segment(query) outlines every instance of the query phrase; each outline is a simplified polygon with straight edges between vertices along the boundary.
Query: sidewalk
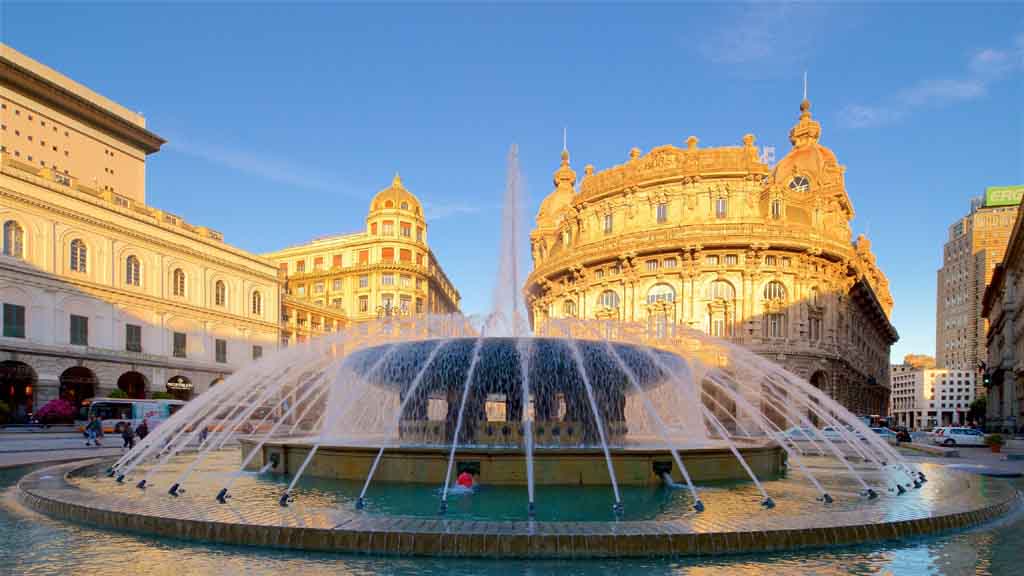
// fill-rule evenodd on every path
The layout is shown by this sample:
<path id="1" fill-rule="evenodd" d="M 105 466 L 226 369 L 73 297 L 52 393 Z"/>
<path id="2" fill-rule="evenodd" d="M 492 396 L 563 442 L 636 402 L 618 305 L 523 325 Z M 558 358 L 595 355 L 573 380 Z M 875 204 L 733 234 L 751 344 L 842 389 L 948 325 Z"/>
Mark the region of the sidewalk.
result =
<path id="1" fill-rule="evenodd" d="M 54 463 L 100 457 L 117 456 L 123 453 L 119 447 L 83 448 L 81 449 L 35 451 L 14 453 L 9 451 L 0 454 L 0 469 L 44 463 Z"/>

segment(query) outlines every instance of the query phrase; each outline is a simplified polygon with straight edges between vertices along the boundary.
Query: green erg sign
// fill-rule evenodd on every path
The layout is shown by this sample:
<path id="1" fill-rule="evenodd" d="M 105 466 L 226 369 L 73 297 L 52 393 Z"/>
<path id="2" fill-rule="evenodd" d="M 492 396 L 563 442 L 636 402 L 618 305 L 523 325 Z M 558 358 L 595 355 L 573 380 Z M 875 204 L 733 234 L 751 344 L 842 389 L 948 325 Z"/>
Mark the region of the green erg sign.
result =
<path id="1" fill-rule="evenodd" d="M 986 188 L 985 197 L 985 207 L 1019 205 L 1024 194 L 1024 186 L 1002 186 L 1000 187 L 990 187 Z"/>

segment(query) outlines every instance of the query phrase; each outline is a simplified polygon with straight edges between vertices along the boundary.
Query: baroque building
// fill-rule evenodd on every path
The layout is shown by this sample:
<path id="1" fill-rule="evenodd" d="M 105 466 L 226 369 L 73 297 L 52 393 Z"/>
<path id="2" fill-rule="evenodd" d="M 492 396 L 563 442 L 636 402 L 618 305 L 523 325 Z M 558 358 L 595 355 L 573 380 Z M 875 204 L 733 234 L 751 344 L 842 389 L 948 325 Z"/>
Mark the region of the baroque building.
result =
<path id="1" fill-rule="evenodd" d="M 3 231 L 0 276 L 3 330 L 0 336 L 0 398 L 13 420 L 24 419 L 48 400 L 61 396 L 76 402 L 119 389 L 139 398 L 166 391 L 184 399 L 201 392 L 243 364 L 276 348 L 278 340 L 279 294 L 277 271 L 272 262 L 227 244 L 218 231 L 195 225 L 146 203 L 145 168 L 147 156 L 158 151 L 165 140 L 148 130 L 143 117 L 0 43 L 0 225 Z"/>
<path id="2" fill-rule="evenodd" d="M 1016 433 L 1024 430 L 1024 212 L 1019 211 L 1002 260 L 995 268 L 983 297 L 982 314 L 988 325 L 986 337 L 987 361 L 985 384 L 987 388 L 986 425 L 990 430 Z"/>
<path id="3" fill-rule="evenodd" d="M 321 238 L 265 255 L 270 260 L 276 263 L 285 282 L 283 301 L 281 341 L 282 345 L 304 341 L 318 334 L 339 329 L 350 323 L 359 323 L 383 317 L 425 314 L 445 314 L 459 312 L 460 295 L 444 272 L 427 242 L 427 224 L 420 201 L 407 190 L 397 173 L 390 186 L 377 193 L 371 201 L 363 232 Z"/>
<path id="4" fill-rule="evenodd" d="M 982 302 L 986 287 L 992 279 L 995 267 L 1003 258 L 1018 212 L 1024 186 L 987 187 L 984 197 L 972 200 L 970 213 L 959 219 L 948 228 L 948 239 L 943 248 L 943 264 L 937 273 L 936 322 L 936 358 L 938 367 L 981 372 L 981 364 L 987 360 L 986 339 L 987 321 L 982 312 Z M 978 377 L 978 395 L 984 395 L 985 391 Z"/>
<path id="5" fill-rule="evenodd" d="M 742 147 L 699 148 L 697 137 L 688 137 L 685 149 L 666 144 L 644 154 L 634 147 L 626 163 L 598 172 L 589 164 L 579 185 L 566 149 L 554 178 L 555 189 L 541 204 L 531 236 L 533 269 L 524 288 L 533 329 L 540 330 L 547 319 L 569 317 L 647 323 L 652 336 L 667 334 L 678 324 L 737 342 L 801 375 L 857 414 L 888 414 L 890 346 L 899 338 L 889 319 L 893 303 L 885 274 L 878 268 L 868 240 L 863 234 L 853 241 L 850 222 L 855 213 L 844 184 L 844 169 L 832 151 L 819 143 L 821 128 L 804 99 L 798 123 L 790 130 L 791 151 L 773 168 L 760 161 L 753 134 L 744 136 Z"/>

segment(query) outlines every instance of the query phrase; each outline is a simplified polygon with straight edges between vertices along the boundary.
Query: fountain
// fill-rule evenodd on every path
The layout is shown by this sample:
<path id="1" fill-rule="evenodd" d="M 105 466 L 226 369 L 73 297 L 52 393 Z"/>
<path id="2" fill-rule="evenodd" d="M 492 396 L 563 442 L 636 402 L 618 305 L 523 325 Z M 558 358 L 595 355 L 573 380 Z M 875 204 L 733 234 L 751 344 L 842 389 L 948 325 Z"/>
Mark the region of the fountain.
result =
<path id="1" fill-rule="evenodd" d="M 515 148 L 510 154 L 499 271 L 492 313 L 479 317 L 447 316 L 397 317 L 363 324 L 269 356 L 242 369 L 190 403 L 115 462 L 65 465 L 68 476 L 31 475 L 22 482 L 22 500 L 43 512 L 119 528 L 212 541 L 323 550 L 452 555 L 573 556 L 740 552 L 871 541 L 970 525 L 999 515 L 1017 505 L 1016 491 L 992 484 L 980 496 L 963 474 L 923 474 L 863 422 L 817 388 L 774 363 L 733 344 L 679 325 L 653 331 L 640 324 L 578 319 L 548 320 L 531 335 L 519 299 L 518 247 L 522 196 Z M 467 472 L 478 488 L 453 490 L 452 482 Z"/>

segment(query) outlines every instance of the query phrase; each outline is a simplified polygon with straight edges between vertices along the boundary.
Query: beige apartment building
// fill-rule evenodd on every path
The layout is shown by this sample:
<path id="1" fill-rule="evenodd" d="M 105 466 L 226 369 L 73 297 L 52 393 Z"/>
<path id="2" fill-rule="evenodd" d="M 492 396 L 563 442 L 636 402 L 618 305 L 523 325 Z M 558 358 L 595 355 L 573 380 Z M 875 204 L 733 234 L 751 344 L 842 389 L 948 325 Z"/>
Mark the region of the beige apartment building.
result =
<path id="1" fill-rule="evenodd" d="M 987 351 L 987 379 L 986 428 L 996 431 L 1017 432 L 1024 430 L 1024 213 L 1018 213 L 1002 262 L 997 265 L 984 295 L 982 313 L 988 324 L 986 339 Z"/>
<path id="2" fill-rule="evenodd" d="M 225 243 L 221 233 L 146 204 L 145 159 L 159 150 L 164 140 L 147 129 L 144 118 L 5 45 L 0 44 L 0 225 L 3 231 L 0 276 L 3 330 L 0 339 L 0 401 L 7 407 L 2 417 L 21 421 L 49 400 L 60 396 L 76 402 L 120 388 L 134 398 L 165 391 L 182 398 L 201 393 L 242 364 L 277 348 L 280 311 L 277 270 L 271 262 Z"/>
<path id="3" fill-rule="evenodd" d="M 355 233 L 322 238 L 264 255 L 276 263 L 285 282 L 281 336 L 282 345 L 301 342 L 322 333 L 337 330 L 346 325 L 384 317 L 455 313 L 459 311 L 460 295 L 446 275 L 429 247 L 427 237 L 428 227 L 421 204 L 396 175 L 390 185 L 376 194 L 370 203 L 364 231 Z"/>
<path id="4" fill-rule="evenodd" d="M 976 372 L 969 370 L 936 369 L 934 360 L 929 357 L 908 355 L 902 364 L 891 366 L 891 383 L 892 389 L 890 414 L 896 424 L 912 430 L 930 429 L 939 426 L 974 424 L 968 418 L 970 407 L 975 398 Z"/>
<path id="5" fill-rule="evenodd" d="M 761 161 L 753 134 L 742 137 L 742 146 L 701 148 L 696 137 L 687 138 L 685 147 L 661 146 L 644 153 L 634 147 L 625 163 L 599 172 L 588 164 L 579 187 L 566 150 L 554 178 L 554 191 L 542 202 L 531 237 L 534 267 L 524 289 L 533 328 L 538 331 L 549 318 L 610 319 L 646 323 L 652 336 L 669 335 L 674 326 L 686 326 L 737 342 L 801 375 L 852 410 L 863 415 L 888 414 L 890 346 L 899 338 L 889 319 L 893 304 L 886 277 L 877 265 L 868 240 L 862 235 L 853 240 L 850 224 L 855 212 L 845 186 L 844 170 L 831 150 L 819 144 L 821 126 L 811 115 L 809 101 L 800 105 L 800 118 L 790 132 L 791 150 L 774 168 Z"/>
<path id="6" fill-rule="evenodd" d="M 937 274 L 936 358 L 939 368 L 981 371 L 981 365 L 987 358 L 985 337 L 988 323 L 982 313 L 982 299 L 996 265 L 1002 260 L 1018 211 L 1018 206 L 1024 191 L 1024 186 L 989 187 L 983 198 L 972 201 L 971 212 L 949 227 L 948 238 L 943 250 L 943 264 Z M 985 391 L 979 388 L 978 395 L 984 395 Z"/>

